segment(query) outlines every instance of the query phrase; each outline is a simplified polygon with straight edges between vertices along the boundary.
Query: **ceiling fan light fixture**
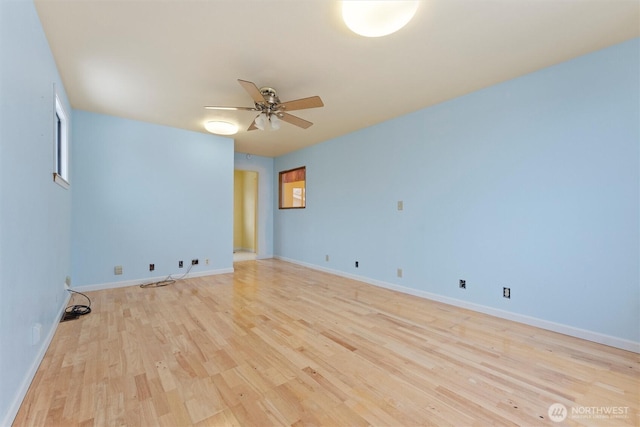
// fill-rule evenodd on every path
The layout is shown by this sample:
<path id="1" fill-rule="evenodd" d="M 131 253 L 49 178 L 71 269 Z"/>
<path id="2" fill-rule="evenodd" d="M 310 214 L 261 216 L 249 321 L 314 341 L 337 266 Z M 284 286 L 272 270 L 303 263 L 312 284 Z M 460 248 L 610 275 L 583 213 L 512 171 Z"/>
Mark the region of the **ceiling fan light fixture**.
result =
<path id="1" fill-rule="evenodd" d="M 221 135 L 231 135 L 236 134 L 238 130 L 238 126 L 232 123 L 227 122 L 223 121 L 209 121 L 205 123 L 205 128 L 208 132 Z"/>
<path id="2" fill-rule="evenodd" d="M 254 122 L 255 122 L 255 126 L 260 130 L 265 130 L 266 127 L 268 123 L 268 121 L 267 117 L 265 113 L 260 113 L 256 118 Z"/>
<path id="3" fill-rule="evenodd" d="M 260 130 L 268 130 L 272 131 L 279 130 L 281 125 L 281 120 L 274 114 L 268 114 L 263 112 L 258 115 L 255 120 L 255 126 Z"/>
<path id="4" fill-rule="evenodd" d="M 270 123 L 270 130 L 276 131 L 274 130 L 279 130 L 281 125 L 281 120 L 274 114 L 272 114 L 269 119 Z"/>
<path id="5" fill-rule="evenodd" d="M 252 82 L 245 80 L 238 79 L 239 83 L 251 97 L 254 102 L 254 107 L 205 106 L 204 108 L 209 110 L 244 111 L 248 111 L 259 112 L 246 131 L 252 131 L 256 129 L 273 131 L 279 130 L 283 121 L 303 129 L 309 128 L 313 123 L 291 114 L 289 114 L 289 111 L 323 107 L 324 103 L 319 96 L 314 96 L 292 100 L 285 102 L 281 102 L 274 89 L 269 87 L 264 87 L 260 89 Z"/>
<path id="6" fill-rule="evenodd" d="M 417 11 L 419 0 L 393 0 L 389 1 L 377 0 L 342 0 L 342 15 L 346 25 L 352 31 L 360 35 L 367 37 L 379 37 L 391 34 L 397 31 L 406 25 L 413 17 Z"/>

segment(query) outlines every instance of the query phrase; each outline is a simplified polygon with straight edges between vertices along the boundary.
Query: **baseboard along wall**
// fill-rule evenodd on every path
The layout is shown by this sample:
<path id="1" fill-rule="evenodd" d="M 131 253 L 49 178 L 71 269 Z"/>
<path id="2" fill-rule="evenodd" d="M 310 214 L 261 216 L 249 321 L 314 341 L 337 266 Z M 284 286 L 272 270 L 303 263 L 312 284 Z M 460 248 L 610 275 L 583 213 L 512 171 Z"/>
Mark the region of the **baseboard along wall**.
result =
<path id="1" fill-rule="evenodd" d="M 512 321 L 582 339 L 633 352 L 640 353 L 640 343 L 629 340 L 550 321 L 494 308 L 432 293 L 369 278 L 319 266 L 280 256 L 273 256 L 277 259 L 332 274 L 411 295 L 486 314 Z"/>

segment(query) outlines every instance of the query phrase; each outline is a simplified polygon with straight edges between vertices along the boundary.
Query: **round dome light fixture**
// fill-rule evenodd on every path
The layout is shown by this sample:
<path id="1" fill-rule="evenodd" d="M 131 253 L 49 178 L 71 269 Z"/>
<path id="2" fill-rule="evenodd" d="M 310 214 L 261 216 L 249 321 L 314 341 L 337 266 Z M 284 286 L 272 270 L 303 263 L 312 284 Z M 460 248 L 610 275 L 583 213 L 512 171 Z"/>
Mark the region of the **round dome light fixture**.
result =
<path id="1" fill-rule="evenodd" d="M 367 37 L 379 37 L 391 34 L 397 31 L 406 25 L 413 17 L 417 11 L 419 0 L 393 0 L 389 1 L 377 0 L 370 1 L 366 0 L 342 0 L 342 15 L 346 25 L 352 31 L 360 35 Z"/>
<path id="2" fill-rule="evenodd" d="M 222 121 L 209 121 L 205 123 L 205 129 L 210 132 L 215 134 L 224 135 L 231 135 L 236 134 L 238 130 L 238 126 L 234 124 L 228 122 Z"/>

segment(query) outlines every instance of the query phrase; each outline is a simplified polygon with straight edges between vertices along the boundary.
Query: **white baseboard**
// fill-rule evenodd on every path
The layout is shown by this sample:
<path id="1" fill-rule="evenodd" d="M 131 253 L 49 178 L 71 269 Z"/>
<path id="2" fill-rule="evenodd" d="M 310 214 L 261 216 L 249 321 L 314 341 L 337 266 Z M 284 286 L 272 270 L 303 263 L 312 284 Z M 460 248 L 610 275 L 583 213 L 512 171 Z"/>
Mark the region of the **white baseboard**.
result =
<path id="1" fill-rule="evenodd" d="M 34 361 L 27 371 L 19 388 L 15 394 L 12 402 L 3 420 L 0 421 L 0 426 L 11 426 L 17 414 L 40 365 L 42 362 L 56 331 L 63 314 L 71 298 L 71 293 L 67 292 L 67 295 L 56 316 L 53 320 L 45 338 L 41 343 L 39 350 Z"/>
<path id="2" fill-rule="evenodd" d="M 398 285 L 323 267 L 280 256 L 273 256 L 277 259 L 343 277 L 359 281 L 376 286 L 431 300 L 463 308 L 547 330 L 625 350 L 640 353 L 640 343 L 625 339 L 554 322 L 490 307 L 407 287 Z"/>
<path id="3" fill-rule="evenodd" d="M 127 280 L 123 281 L 88 285 L 73 287 L 72 290 L 84 292 L 125 287 L 143 285 L 141 284 L 157 282 L 166 279 L 168 276 L 159 276 L 157 277 L 153 277 L 141 279 Z M 185 278 L 189 278 L 202 277 L 222 274 L 233 273 L 235 269 L 231 268 L 227 268 L 223 269 L 220 269 L 189 273 Z M 178 273 L 172 275 L 173 278 L 180 278 L 182 275 Z"/>

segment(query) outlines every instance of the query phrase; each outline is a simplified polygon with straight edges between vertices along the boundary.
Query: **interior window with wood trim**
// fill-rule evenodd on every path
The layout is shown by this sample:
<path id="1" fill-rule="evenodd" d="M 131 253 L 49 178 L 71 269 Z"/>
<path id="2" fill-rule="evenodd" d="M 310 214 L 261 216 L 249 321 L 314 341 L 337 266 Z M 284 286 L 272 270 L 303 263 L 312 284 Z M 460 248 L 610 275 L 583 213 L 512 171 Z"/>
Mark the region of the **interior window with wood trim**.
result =
<path id="1" fill-rule="evenodd" d="M 279 174 L 279 209 L 296 209 L 305 208 L 306 204 L 306 168 L 305 166 L 281 172 Z"/>

